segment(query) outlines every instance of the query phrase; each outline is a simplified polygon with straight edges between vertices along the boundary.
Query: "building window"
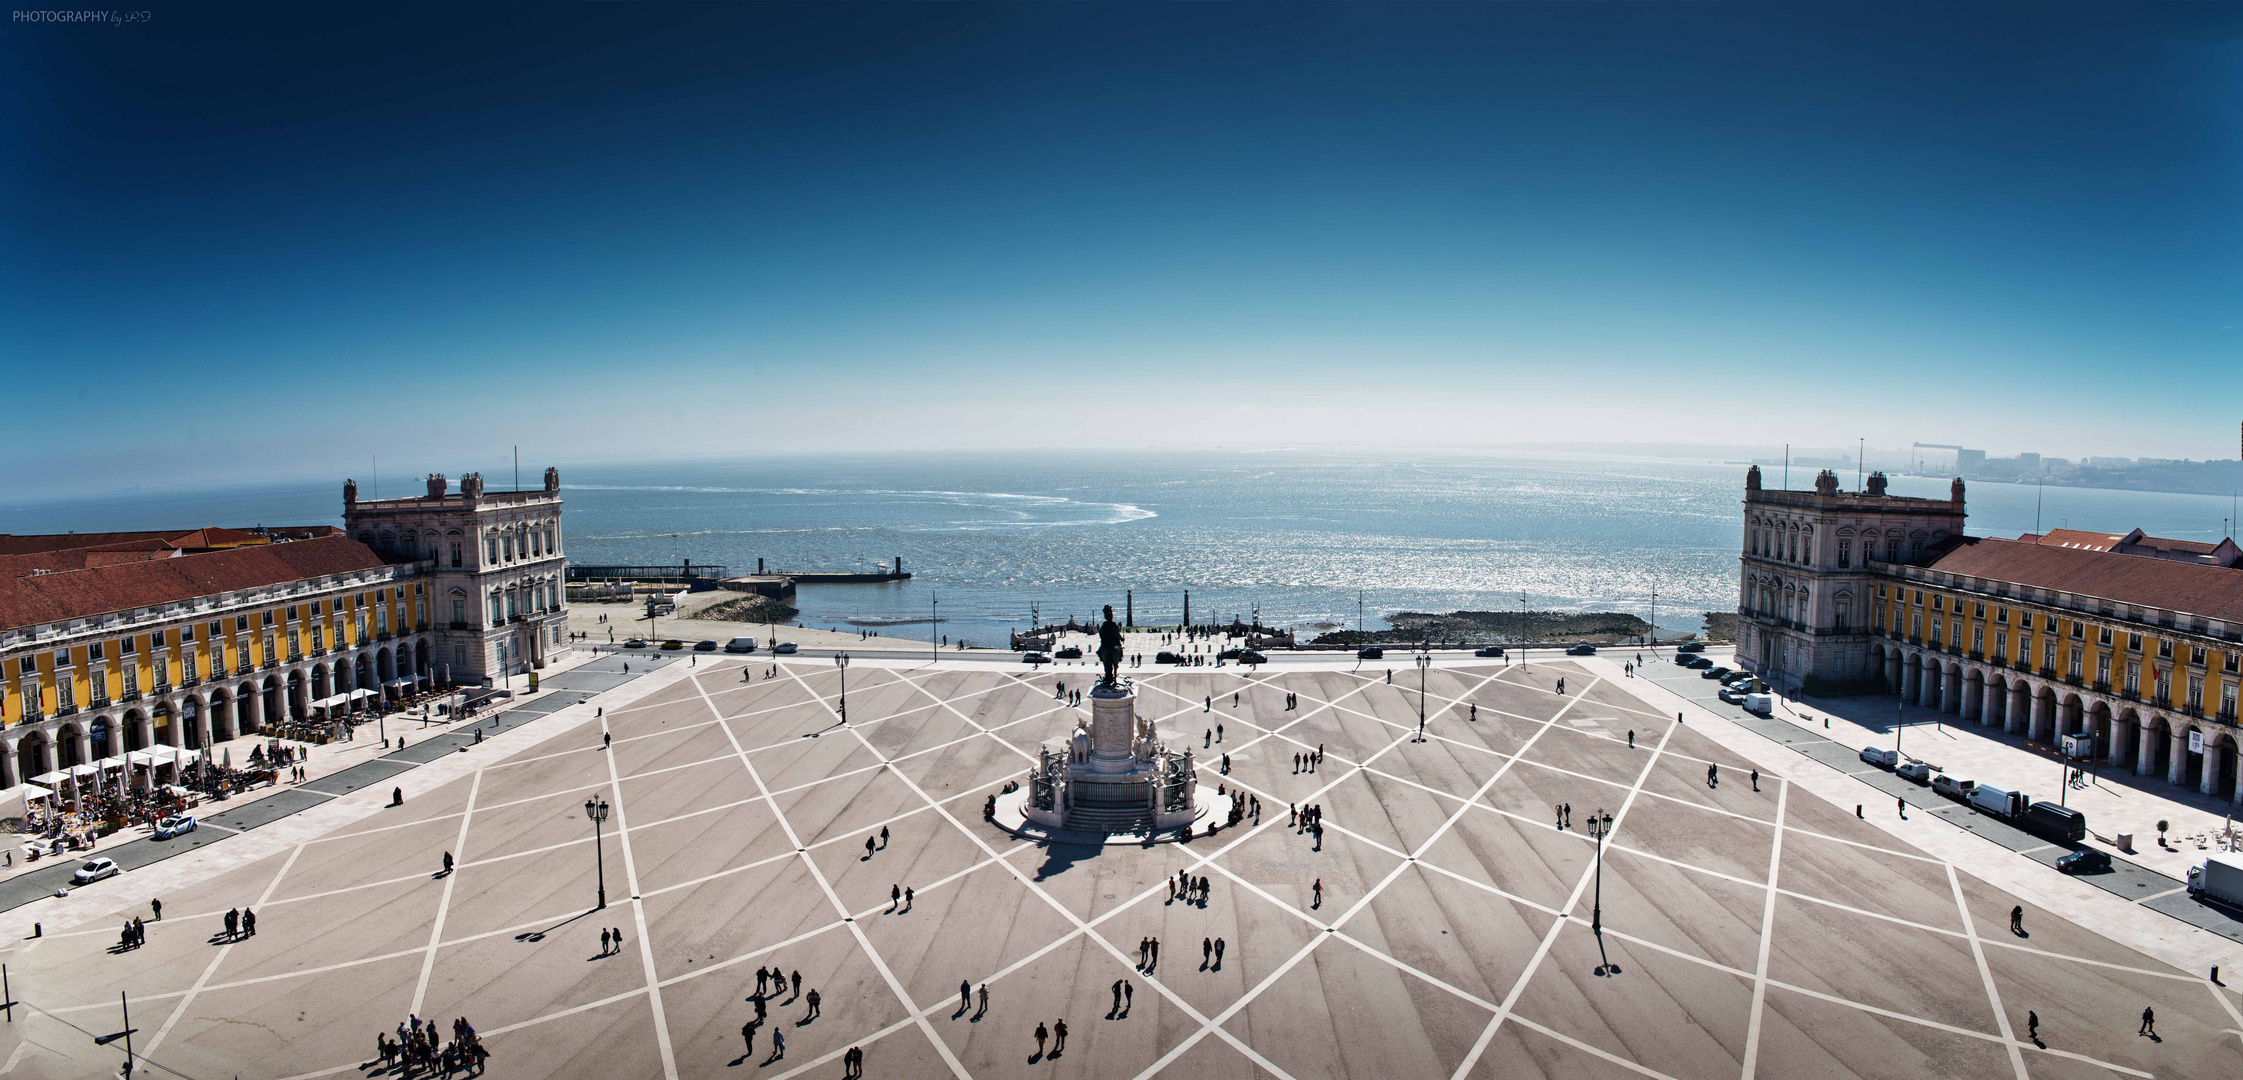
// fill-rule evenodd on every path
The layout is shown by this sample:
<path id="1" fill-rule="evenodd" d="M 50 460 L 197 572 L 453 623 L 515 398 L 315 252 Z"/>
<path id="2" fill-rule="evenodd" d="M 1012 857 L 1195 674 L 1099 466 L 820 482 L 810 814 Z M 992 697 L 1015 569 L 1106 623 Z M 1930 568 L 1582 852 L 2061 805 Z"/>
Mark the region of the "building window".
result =
<path id="1" fill-rule="evenodd" d="M 2098 627 L 2098 633 L 2097 638 L 2098 644 L 2105 647 L 2109 647 L 2113 642 L 2113 633 L 2110 627 Z"/>
<path id="2" fill-rule="evenodd" d="M 466 623 L 464 612 L 464 600 L 455 598 L 452 602 L 452 623 Z"/>
<path id="3" fill-rule="evenodd" d="M 1881 606 L 1873 606 L 1873 629 L 1877 632 L 1883 632 L 1885 628 L 1885 608 Z"/>
<path id="4" fill-rule="evenodd" d="M 2034 627 L 2034 618 L 2032 612 L 2024 612 L 2020 614 L 2019 625 L 2020 629 L 2024 631 L 2031 631 Z"/>
<path id="5" fill-rule="evenodd" d="M 122 669 L 122 692 L 128 696 L 139 693 L 138 680 L 138 666 L 129 664 Z"/>
<path id="6" fill-rule="evenodd" d="M 2043 650 L 2042 667 L 2051 672 L 2055 669 L 2056 645 L 2052 639 L 2044 643 Z"/>
<path id="7" fill-rule="evenodd" d="M 2009 610 L 2005 608 L 1997 608 L 1995 621 L 1999 624 L 2006 624 L 2010 621 L 2009 614 Z"/>
<path id="8" fill-rule="evenodd" d="M 2131 660 L 2126 663 L 2125 671 L 2124 692 L 2130 695 L 2139 695 L 2140 689 L 2140 662 Z"/>
<path id="9" fill-rule="evenodd" d="M 2073 679 L 2081 679 L 2084 675 L 2083 663 L 2084 653 L 2082 649 L 2075 647 L 2070 650 L 2068 676 Z"/>
<path id="10" fill-rule="evenodd" d="M 2187 689 L 2186 709 L 2192 713 L 2201 713 L 2203 698 L 2203 679 L 2199 676 L 2192 675 L 2188 678 Z"/>
<path id="11" fill-rule="evenodd" d="M 1835 628 L 1842 632 L 1850 629 L 1850 601 L 1846 599 L 1839 599 L 1835 605 Z"/>
<path id="12" fill-rule="evenodd" d="M 1973 627 L 1972 632 L 1972 652 L 1980 654 L 1984 653 L 1984 631 L 1982 627 Z"/>
<path id="13" fill-rule="evenodd" d="M 2110 657 L 2106 654 L 2098 654 L 2096 685 L 2100 688 L 2107 688 L 2110 682 L 2111 666 Z"/>
<path id="14" fill-rule="evenodd" d="M 1922 635 L 1922 621 L 1923 617 L 1921 612 L 1911 614 L 1911 623 L 1910 634 L 1912 638 L 1920 639 Z"/>
<path id="15" fill-rule="evenodd" d="M 56 688 L 57 709 L 70 708 L 75 707 L 74 681 L 66 676 L 58 676 Z"/>
<path id="16" fill-rule="evenodd" d="M 2220 718 L 2232 722 L 2237 719 L 2237 687 L 2232 680 L 2223 685 L 2221 693 L 2221 701 Z M 31 693 L 36 694 L 35 688 Z"/>
<path id="17" fill-rule="evenodd" d="M 557 536 L 555 530 L 549 526 L 544 530 L 545 542 L 545 549 L 548 554 L 557 554 Z"/>
<path id="18" fill-rule="evenodd" d="M 315 651 L 324 651 L 326 647 L 324 637 L 324 626 L 313 626 L 312 631 L 312 646 Z"/>
<path id="19" fill-rule="evenodd" d="M 105 659 L 104 643 L 100 642 L 94 642 L 89 647 L 89 661 L 99 661 Z"/>
<path id="20" fill-rule="evenodd" d="M 183 679 L 191 682 L 199 679 L 196 653 L 191 649 L 183 649 L 181 659 Z"/>
<path id="21" fill-rule="evenodd" d="M 2223 670 L 2230 673 L 2237 672 L 2243 665 L 2243 656 L 2231 651 L 2224 654 L 2223 659 Z"/>
<path id="22" fill-rule="evenodd" d="M 2005 662 L 2008 652 L 2007 648 L 2006 631 L 1997 630 L 1994 657 L 1997 663 Z"/>
<path id="23" fill-rule="evenodd" d="M 2076 620 L 2071 623 L 2071 637 L 2075 640 L 2084 640 L 2085 634 L 2085 624 Z"/>
<path id="24" fill-rule="evenodd" d="M 491 621 L 494 625 L 503 622 L 504 617 L 503 610 L 503 598 L 495 593 L 490 597 Z"/>
<path id="25" fill-rule="evenodd" d="M 2161 658 L 2170 660 L 2173 656 L 2173 642 L 2169 639 L 2159 639 L 2158 644 L 2157 655 Z"/>
<path id="26" fill-rule="evenodd" d="M 25 675 L 21 683 L 21 701 L 24 716 L 35 715 L 42 713 L 40 684 L 34 676 Z M 2232 687 L 2230 693 L 2230 702 L 2232 706 Z"/>
<path id="27" fill-rule="evenodd" d="M 2134 652 L 2140 652 L 2142 647 L 2142 640 L 2141 635 L 2134 633 L 2130 633 L 2127 638 L 2127 650 Z"/>
<path id="28" fill-rule="evenodd" d="M 454 645 L 454 666 L 460 668 L 464 669 L 467 664 L 466 648 L 464 644 Z"/>
<path id="29" fill-rule="evenodd" d="M 2199 646 L 2192 646 L 2190 652 L 2190 663 L 2195 666 L 2205 666 L 2206 660 L 2206 650 Z"/>
<path id="30" fill-rule="evenodd" d="M 1838 548 L 1838 567 L 1842 569 L 1850 567 L 1851 563 L 1851 550 L 1852 542 L 1848 540 L 1840 540 Z"/>
<path id="31" fill-rule="evenodd" d="M 1959 650 L 1961 646 L 1962 621 L 1959 617 L 1950 624 L 1949 633 L 1949 644 L 1950 648 Z"/>

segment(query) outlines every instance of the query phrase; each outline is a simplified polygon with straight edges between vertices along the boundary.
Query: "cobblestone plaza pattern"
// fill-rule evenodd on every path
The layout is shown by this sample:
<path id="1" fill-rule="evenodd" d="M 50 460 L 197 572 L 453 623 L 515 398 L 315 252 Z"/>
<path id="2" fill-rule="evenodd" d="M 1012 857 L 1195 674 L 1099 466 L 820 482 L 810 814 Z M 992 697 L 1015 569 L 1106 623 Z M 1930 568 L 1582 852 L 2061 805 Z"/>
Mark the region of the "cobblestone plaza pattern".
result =
<path id="1" fill-rule="evenodd" d="M 865 1076 L 1516 1077 L 2232 1077 L 2240 1074 L 2238 995 L 2036 907 L 2011 933 L 2012 896 L 1767 770 L 1753 783 L 1735 754 L 1582 664 L 1436 666 L 1427 675 L 1430 738 L 1418 742 L 1416 671 L 1191 669 L 1138 676 L 1139 709 L 1179 733 L 1225 732 L 1200 759 L 1201 783 L 1259 796 L 1262 818 L 1188 843 L 1036 846 L 983 822 L 982 804 L 1078 720 L 1054 686 L 1088 689 L 1090 671 L 860 663 L 848 670 L 848 726 L 838 723 L 831 661 L 670 663 L 664 669 L 401 775 L 405 804 L 388 808 L 386 783 L 162 863 L 164 914 L 139 950 L 114 951 L 122 921 L 147 911 L 156 866 L 74 892 L 71 921 L 1 949 L 18 1006 L 0 1051 L 12 1076 L 113 1076 L 123 1054 L 86 1037 L 119 1029 L 118 994 L 130 994 L 136 1049 L 176 1076 L 382 1076 L 372 1042 L 408 1015 L 475 1022 L 499 1077 L 839 1076 L 845 1050 L 862 1047 Z M 759 967 L 796 971 L 822 995 L 822 1016 L 782 994 L 747 1057 L 740 1038 Z M 587 915 L 596 887 L 589 796 L 612 803 L 604 843 L 609 908 Z M 1554 819 L 1555 805 L 1613 814 L 1599 887 L 1594 840 Z M 258 935 L 225 944 L 220 916 L 238 906 L 258 911 Z M 1324 807 L 1323 842 L 1287 826 L 1288 803 Z M 1180 871 L 1212 881 L 1205 901 L 1172 900 L 1167 882 Z M 1039 1057 L 1034 1030 L 1064 1018 L 1066 1049 Z M 959 1008 L 960 980 L 990 989 L 987 1013 Z M 2135 1034 L 2143 1007 L 2156 1008 L 2158 1040 Z M 1145 937 L 1164 945 L 1150 971 L 1137 962 Z M 624 947 L 601 956 L 603 928 L 621 927 Z M 1218 965 L 1193 946 L 1218 937 L 1228 945 Z M 1321 748 L 1322 767 L 1301 772 L 1294 756 Z M 1120 979 L 1134 985 L 1127 1009 L 1110 1008 Z M 1602 943 L 1589 921 L 1601 895 Z"/>

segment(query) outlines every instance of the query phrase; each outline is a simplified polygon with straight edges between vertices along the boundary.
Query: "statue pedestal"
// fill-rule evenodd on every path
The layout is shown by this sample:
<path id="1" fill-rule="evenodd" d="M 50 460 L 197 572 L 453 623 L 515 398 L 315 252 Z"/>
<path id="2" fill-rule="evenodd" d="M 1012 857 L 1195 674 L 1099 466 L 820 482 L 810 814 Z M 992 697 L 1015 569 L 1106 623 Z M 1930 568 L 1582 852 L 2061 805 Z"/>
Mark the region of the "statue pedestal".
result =
<path id="1" fill-rule="evenodd" d="M 1046 741 L 1024 787 L 1019 811 L 1025 823 L 1051 834 L 1102 835 L 1125 833 L 1153 836 L 1197 823 L 1206 809 L 1197 798 L 1192 750 L 1163 746 L 1149 722 L 1141 727 L 1136 715 L 1134 690 L 1125 680 L 1120 686 L 1099 684 L 1089 695 L 1090 718 L 1079 722 L 1069 738 Z"/>

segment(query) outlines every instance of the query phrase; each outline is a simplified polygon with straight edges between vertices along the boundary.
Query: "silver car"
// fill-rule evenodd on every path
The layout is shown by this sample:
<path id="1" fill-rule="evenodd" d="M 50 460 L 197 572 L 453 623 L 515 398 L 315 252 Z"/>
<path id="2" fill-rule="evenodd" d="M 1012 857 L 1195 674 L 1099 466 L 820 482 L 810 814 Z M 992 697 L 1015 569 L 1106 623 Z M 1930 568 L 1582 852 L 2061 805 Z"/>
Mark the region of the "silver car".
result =
<path id="1" fill-rule="evenodd" d="M 105 857 L 96 857 L 85 862 L 73 875 L 73 884 L 82 885 L 120 874 L 120 869 L 112 859 Z"/>

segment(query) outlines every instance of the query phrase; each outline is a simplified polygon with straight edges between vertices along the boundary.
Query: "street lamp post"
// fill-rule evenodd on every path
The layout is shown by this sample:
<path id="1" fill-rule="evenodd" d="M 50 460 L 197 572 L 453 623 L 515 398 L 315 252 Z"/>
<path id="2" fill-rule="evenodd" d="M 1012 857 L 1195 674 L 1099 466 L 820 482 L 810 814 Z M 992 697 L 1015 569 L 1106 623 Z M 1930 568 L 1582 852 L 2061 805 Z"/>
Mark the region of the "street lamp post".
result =
<path id="1" fill-rule="evenodd" d="M 840 721 L 845 725 L 848 721 L 846 707 L 846 669 L 850 662 L 848 654 L 844 652 L 836 654 L 835 661 L 840 674 L 840 689 L 838 703 L 838 710 Z"/>
<path id="2" fill-rule="evenodd" d="M 604 881 L 604 852 L 601 845 L 600 826 L 607 819 L 610 810 L 609 803 L 595 796 L 587 799 L 584 808 L 588 818 L 595 825 L 595 842 L 596 864 L 598 875 L 598 909 L 604 909 L 606 905 Z"/>
<path id="3" fill-rule="evenodd" d="M 1609 812 L 1600 810 L 1592 813 L 1587 822 L 1587 827 L 1597 846 L 1597 858 L 1595 892 L 1592 913 L 1592 932 L 1601 936 L 1601 859 L 1604 839 L 1610 833 L 1613 817 Z"/>
<path id="4" fill-rule="evenodd" d="M 1433 660 L 1429 652 L 1422 643 L 1420 649 L 1414 659 L 1421 675 L 1420 718 L 1418 733 L 1416 741 L 1421 742 L 1425 741 L 1425 730 L 1427 722 L 1427 708 L 1426 699 L 1427 695 L 1426 682 L 1427 671 Z"/>

